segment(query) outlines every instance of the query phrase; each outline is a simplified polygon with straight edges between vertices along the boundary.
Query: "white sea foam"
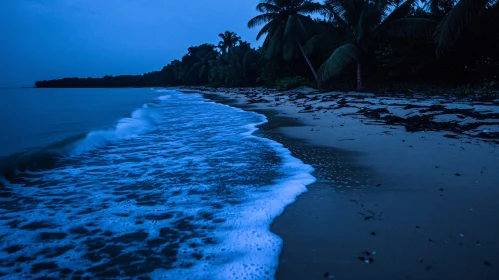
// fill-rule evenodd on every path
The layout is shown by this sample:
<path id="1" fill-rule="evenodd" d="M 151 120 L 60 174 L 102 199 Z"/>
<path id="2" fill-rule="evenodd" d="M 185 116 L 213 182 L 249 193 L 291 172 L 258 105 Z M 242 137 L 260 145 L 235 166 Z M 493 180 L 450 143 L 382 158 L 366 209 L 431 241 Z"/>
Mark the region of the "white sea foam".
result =
<path id="1" fill-rule="evenodd" d="M 66 278 L 80 269 L 89 278 L 130 278 L 146 274 L 155 279 L 273 279 L 283 241 L 270 231 L 271 222 L 315 180 L 311 175 L 312 167 L 293 157 L 290 151 L 277 142 L 253 135 L 258 125 L 267 121 L 264 116 L 223 105 L 210 103 L 197 94 L 183 94 L 173 91 L 163 91 L 165 95 L 137 110 L 128 118 L 120 120 L 114 129 L 90 133 L 76 145 L 78 153 L 62 161 L 56 169 L 30 174 L 24 178 L 25 184 L 7 187 L 12 193 L 9 209 L 0 210 L 5 219 L 0 221 L 0 231 L 5 234 L 0 245 L 0 269 L 14 279 L 24 278 L 28 275 Z M 53 263 L 59 267 L 38 271 L 35 267 L 40 262 Z M 10 262 L 24 256 L 32 256 L 36 260 Z M 72 272 L 65 276 L 61 270 L 68 269 Z"/>
<path id="2" fill-rule="evenodd" d="M 85 138 L 78 141 L 69 146 L 69 155 L 73 156 L 79 154 L 104 146 L 117 141 L 129 139 L 145 133 L 153 132 L 156 128 L 157 120 L 153 112 L 147 110 L 147 107 L 143 108 L 137 109 L 127 118 L 120 119 L 115 127 L 112 129 L 93 131 L 87 134 Z"/>

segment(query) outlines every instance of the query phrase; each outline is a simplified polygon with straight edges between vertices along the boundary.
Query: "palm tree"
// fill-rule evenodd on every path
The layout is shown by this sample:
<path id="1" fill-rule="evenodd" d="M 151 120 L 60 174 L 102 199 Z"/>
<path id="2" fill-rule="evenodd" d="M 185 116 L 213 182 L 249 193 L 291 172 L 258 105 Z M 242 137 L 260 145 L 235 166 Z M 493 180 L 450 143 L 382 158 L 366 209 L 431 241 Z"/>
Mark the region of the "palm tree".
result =
<path id="1" fill-rule="evenodd" d="M 223 40 L 219 41 L 219 42 L 217 47 L 223 52 L 221 53 L 226 53 L 229 51 L 240 41 L 241 37 L 237 36 L 238 35 L 234 32 L 227 31 L 224 33 L 220 33 L 218 36 Z"/>
<path id="2" fill-rule="evenodd" d="M 248 24 L 249 29 L 264 24 L 257 36 L 257 40 L 266 35 L 263 45 L 266 54 L 268 58 L 276 55 L 281 52 L 285 60 L 291 60 L 298 52 L 303 56 L 311 70 L 318 85 L 320 84 L 320 79 L 314 67 L 308 57 L 303 46 L 309 36 L 308 31 L 313 22 L 312 18 L 309 15 L 322 11 L 322 5 L 308 0 L 263 0 L 257 5 L 257 9 L 261 14 L 251 19 Z"/>
<path id="3" fill-rule="evenodd" d="M 437 47 L 437 54 L 441 55 L 449 51 L 463 34 L 468 26 L 484 14 L 488 9 L 497 8 L 499 4 L 499 0 L 459 0 L 445 16 L 437 27 L 435 34 L 435 40 Z M 442 0 L 430 0 L 429 3 L 433 10 L 439 5 Z"/>
<path id="4" fill-rule="evenodd" d="M 327 0 L 326 4 L 335 24 L 341 27 L 350 37 L 349 42 L 337 48 L 327 60 L 323 64 L 320 69 L 321 77 L 324 80 L 337 76 L 344 72 L 345 68 L 355 62 L 357 65 L 357 90 L 361 91 L 363 87 L 362 70 L 363 62 L 365 58 L 372 50 L 378 39 L 384 36 L 401 36 L 405 37 L 414 36 L 431 36 L 436 26 L 437 22 L 429 19 L 421 18 L 412 18 L 408 17 L 416 0 L 407 0 L 401 4 L 400 1 L 380 0 Z"/>
<path id="5" fill-rule="evenodd" d="M 210 68 L 211 61 L 216 60 L 219 54 L 215 49 L 215 46 L 210 44 L 201 44 L 203 45 L 189 47 L 188 52 L 182 59 L 182 79 L 185 84 L 202 85 L 208 84 Z"/>
<path id="6" fill-rule="evenodd" d="M 260 63 L 260 54 L 257 50 L 253 49 L 249 43 L 241 40 L 238 45 L 233 47 L 230 51 L 222 55 L 216 60 L 212 61 L 210 73 L 210 82 L 216 85 L 223 85 L 231 87 L 236 86 L 246 86 L 255 84 L 259 73 Z"/>

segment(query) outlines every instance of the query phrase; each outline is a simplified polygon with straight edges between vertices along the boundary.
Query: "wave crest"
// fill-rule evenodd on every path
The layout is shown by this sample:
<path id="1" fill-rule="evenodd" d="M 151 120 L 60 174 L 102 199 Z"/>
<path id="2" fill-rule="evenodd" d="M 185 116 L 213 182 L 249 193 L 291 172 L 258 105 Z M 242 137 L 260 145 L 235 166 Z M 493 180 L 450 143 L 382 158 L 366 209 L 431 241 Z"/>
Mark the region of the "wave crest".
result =
<path id="1" fill-rule="evenodd" d="M 63 140 L 42 148 L 17 153 L 4 158 L 0 158 L 0 176 L 2 175 L 6 178 L 11 178 L 21 171 L 29 171 L 46 170 L 54 168 L 60 158 L 74 156 L 97 149 L 118 141 L 130 139 L 153 131 L 156 129 L 160 117 L 154 111 L 154 107 L 150 108 L 146 103 L 141 108 L 134 110 L 129 117 L 120 119 L 114 128 L 97 130 L 67 138 Z"/>

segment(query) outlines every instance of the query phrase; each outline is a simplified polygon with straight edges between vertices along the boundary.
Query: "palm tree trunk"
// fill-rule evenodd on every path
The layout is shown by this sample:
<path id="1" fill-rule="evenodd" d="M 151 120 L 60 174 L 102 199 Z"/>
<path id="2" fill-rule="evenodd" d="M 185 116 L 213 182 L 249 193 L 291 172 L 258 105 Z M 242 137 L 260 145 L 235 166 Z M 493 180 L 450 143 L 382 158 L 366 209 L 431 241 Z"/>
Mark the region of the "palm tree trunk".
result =
<path id="1" fill-rule="evenodd" d="M 318 88 L 320 88 L 320 80 L 316 71 L 308 57 L 305 52 L 302 46 L 299 42 L 300 41 L 296 40 L 297 43 L 302 53 L 302 54 L 311 70 L 317 83 Z"/>
<path id="2" fill-rule="evenodd" d="M 357 91 L 361 91 L 363 88 L 362 71 L 362 65 L 360 59 L 357 59 Z"/>

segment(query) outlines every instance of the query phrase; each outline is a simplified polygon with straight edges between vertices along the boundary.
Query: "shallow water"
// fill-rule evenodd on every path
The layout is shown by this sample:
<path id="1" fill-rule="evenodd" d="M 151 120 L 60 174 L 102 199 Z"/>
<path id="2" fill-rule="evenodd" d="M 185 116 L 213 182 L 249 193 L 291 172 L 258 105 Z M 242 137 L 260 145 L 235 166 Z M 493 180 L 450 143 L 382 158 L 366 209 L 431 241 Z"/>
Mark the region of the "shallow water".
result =
<path id="1" fill-rule="evenodd" d="M 138 106 L 149 101 L 153 98 L 158 96 L 158 92 L 147 89 L 35 89 L 28 88 L 22 89 L 0 89 L 0 157 L 4 157 L 20 151 L 43 147 L 58 141 L 62 141 L 69 137 L 95 130 L 114 126 L 119 119 L 126 117 Z"/>
<path id="2" fill-rule="evenodd" d="M 268 279 L 274 276 L 282 241 L 268 230 L 273 219 L 314 181 L 311 167 L 291 156 L 289 151 L 276 142 L 251 135 L 257 125 L 266 121 L 265 116 L 206 101 L 198 94 L 186 94 L 169 90 L 143 90 L 146 95 L 155 94 L 155 98 L 132 111 L 129 117 L 120 119 L 112 126 L 102 126 L 70 139 L 16 156 L 14 172 L 0 182 L 0 273 L 8 279 L 45 276 L 59 278 L 78 276 L 90 278 L 146 276 L 155 279 Z M 30 165 L 31 160 L 47 156 L 53 159 L 50 165 Z"/>

